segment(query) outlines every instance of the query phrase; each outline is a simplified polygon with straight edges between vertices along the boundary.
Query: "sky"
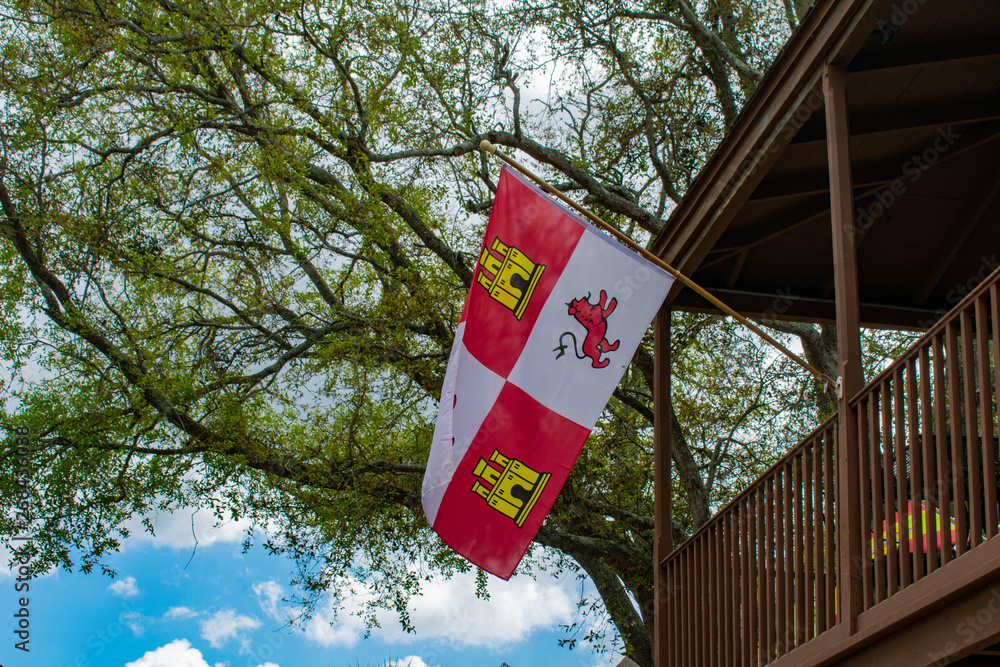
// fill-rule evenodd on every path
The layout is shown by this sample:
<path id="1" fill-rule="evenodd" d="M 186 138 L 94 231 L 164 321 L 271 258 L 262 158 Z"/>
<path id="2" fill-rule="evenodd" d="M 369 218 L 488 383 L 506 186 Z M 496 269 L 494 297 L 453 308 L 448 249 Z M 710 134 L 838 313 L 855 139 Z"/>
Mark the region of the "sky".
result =
<path id="1" fill-rule="evenodd" d="M 577 604 L 583 594 L 594 592 L 590 584 L 568 573 L 562 577 L 540 574 L 537 579 L 516 574 L 508 583 L 490 576 L 490 601 L 476 599 L 474 574 L 432 580 L 409 606 L 416 634 L 405 634 L 393 614 L 385 613 L 366 639 L 364 622 L 348 613 L 334 617 L 329 607 L 318 611 L 313 618 L 289 625 L 298 610 L 285 600 L 292 592 L 288 582 L 295 572 L 291 560 L 265 553 L 260 546 L 242 554 L 245 525 L 234 521 L 215 528 L 210 512 L 190 510 L 156 517 L 157 537 L 142 534 L 126 539 L 120 552 L 105 561 L 118 573 L 114 579 L 98 573 L 54 572 L 29 582 L 30 590 L 17 592 L 16 572 L 0 571 L 0 612 L 6 621 L 0 646 L 0 667 L 385 667 L 530 666 L 612 667 L 621 656 L 598 654 L 585 642 L 570 650 L 557 642 L 568 635 L 559 626 L 581 621 L 585 626 L 593 621 L 581 617 Z M 21 598 L 27 595 L 29 653 L 14 648 Z M 366 592 L 361 588 L 345 604 L 349 608 L 363 602 Z M 192 516 L 199 543 L 193 550 Z"/>

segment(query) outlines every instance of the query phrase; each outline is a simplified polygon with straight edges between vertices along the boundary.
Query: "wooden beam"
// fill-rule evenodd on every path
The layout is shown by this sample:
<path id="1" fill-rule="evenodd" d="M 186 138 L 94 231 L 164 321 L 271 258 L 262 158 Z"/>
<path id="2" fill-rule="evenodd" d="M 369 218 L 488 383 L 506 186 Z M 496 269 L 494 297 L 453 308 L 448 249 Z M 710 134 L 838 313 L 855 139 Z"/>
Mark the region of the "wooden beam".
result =
<path id="1" fill-rule="evenodd" d="M 813 194 L 822 194 L 829 191 L 829 173 L 820 171 L 793 179 L 783 178 L 761 182 L 749 198 L 753 201 L 762 201 Z M 883 185 L 896 179 L 905 177 L 903 166 L 914 157 L 912 153 L 884 159 L 882 164 L 852 170 L 852 183 L 860 189 Z M 1000 136 L 1000 124 L 996 121 L 985 121 L 963 131 L 946 152 L 940 155 L 934 165 L 938 166 L 947 162 Z M 938 134 L 929 135 L 929 143 L 932 145 Z"/>
<path id="2" fill-rule="evenodd" d="M 788 232 L 802 225 L 827 216 L 830 208 L 828 198 L 825 197 L 802 205 L 785 214 L 780 215 L 750 229 L 742 228 L 731 232 L 727 232 L 720 237 L 710 254 L 747 249 Z"/>
<path id="3" fill-rule="evenodd" d="M 731 290 L 713 286 L 710 292 L 747 317 L 826 324 L 833 324 L 836 318 L 835 301 L 831 298 L 822 298 L 791 292 L 786 288 L 766 291 Z M 881 328 L 915 330 L 927 329 L 928 323 L 936 321 L 941 313 L 934 309 L 860 302 L 861 326 L 868 328 Z M 690 290 L 684 290 L 671 304 L 677 311 L 720 314 L 711 304 Z"/>
<path id="4" fill-rule="evenodd" d="M 731 270 L 726 282 L 726 287 L 731 288 L 736 283 L 749 254 L 749 249 L 744 249 L 738 253 L 736 260 L 732 269 Z"/>
<path id="5" fill-rule="evenodd" d="M 853 210 L 854 201 L 849 148 L 849 132 L 846 93 L 846 71 L 843 66 L 827 64 L 824 70 L 823 85 L 827 123 L 831 213 L 836 295 L 838 366 L 841 384 L 841 397 L 838 403 L 839 422 L 837 449 L 838 487 L 837 491 L 838 561 L 841 594 L 838 614 L 849 635 L 856 631 L 858 617 L 862 609 L 861 544 L 859 457 L 857 409 L 850 406 L 848 400 L 864 387 L 860 342 L 860 316 L 857 265 L 855 247 L 856 232 Z"/>
<path id="6" fill-rule="evenodd" d="M 965 40 L 957 42 L 925 45 L 913 48 L 886 51 L 882 50 L 858 54 L 848 66 L 847 70 L 850 74 L 862 72 L 883 71 L 965 60 L 988 58 L 1000 56 L 1000 41 L 993 39 L 986 40 Z"/>
<path id="7" fill-rule="evenodd" d="M 670 384 L 670 335 L 671 309 L 667 304 L 660 308 L 654 322 L 654 517 L 654 667 L 667 667 L 671 639 L 670 625 L 673 620 L 669 617 L 670 601 L 674 591 L 674 582 L 668 581 L 662 562 L 673 549 L 672 535 L 671 474 L 671 435 Z"/>
<path id="8" fill-rule="evenodd" d="M 952 124 L 961 124 L 1000 119 L 1000 100 L 993 97 L 979 100 L 949 100 L 947 104 L 941 104 L 905 109 L 900 109 L 887 113 L 852 118 L 850 123 L 852 136 L 855 137 L 923 128 L 930 128 Z M 804 125 L 790 142 L 793 145 L 826 141 L 826 127 L 817 123 Z"/>
<path id="9" fill-rule="evenodd" d="M 787 213 L 749 229 L 745 227 L 733 232 L 728 232 L 720 237 L 716 245 L 709 254 L 742 252 L 803 226 L 829 216 L 830 206 L 829 197 L 824 197 L 798 207 Z M 854 193 L 855 202 L 880 190 L 884 183 L 880 183 L 876 186 L 856 187 Z M 698 269 L 704 269 L 718 262 L 718 258 L 704 262 Z"/>

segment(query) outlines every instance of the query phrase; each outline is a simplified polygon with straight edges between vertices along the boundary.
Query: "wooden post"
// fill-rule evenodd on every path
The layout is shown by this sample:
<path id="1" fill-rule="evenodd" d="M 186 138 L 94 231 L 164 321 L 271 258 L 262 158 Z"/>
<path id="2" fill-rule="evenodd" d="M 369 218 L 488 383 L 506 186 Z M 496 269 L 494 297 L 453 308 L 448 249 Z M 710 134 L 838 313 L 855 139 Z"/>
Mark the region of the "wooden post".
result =
<path id="1" fill-rule="evenodd" d="M 853 191 L 849 149 L 849 130 L 846 95 L 846 71 L 843 65 L 826 64 L 823 77 L 830 186 L 838 351 L 838 370 L 842 384 L 842 392 L 838 403 L 839 421 L 838 453 L 837 526 L 840 604 L 839 622 L 845 624 L 847 634 L 856 632 L 857 618 L 862 610 L 862 582 L 859 457 L 858 424 L 857 410 L 850 407 L 847 401 L 863 388 L 863 371 L 861 366 L 859 301 Z"/>
<path id="2" fill-rule="evenodd" d="M 671 311 L 669 306 L 663 305 L 654 320 L 654 499 L 655 525 L 654 562 L 654 667 L 666 667 L 669 663 L 668 655 L 672 650 L 669 639 L 677 640 L 677 632 L 670 633 L 670 624 L 676 620 L 669 617 L 668 613 L 676 582 L 668 580 L 662 562 L 672 551 L 671 460 L 670 369 L 670 333 Z"/>

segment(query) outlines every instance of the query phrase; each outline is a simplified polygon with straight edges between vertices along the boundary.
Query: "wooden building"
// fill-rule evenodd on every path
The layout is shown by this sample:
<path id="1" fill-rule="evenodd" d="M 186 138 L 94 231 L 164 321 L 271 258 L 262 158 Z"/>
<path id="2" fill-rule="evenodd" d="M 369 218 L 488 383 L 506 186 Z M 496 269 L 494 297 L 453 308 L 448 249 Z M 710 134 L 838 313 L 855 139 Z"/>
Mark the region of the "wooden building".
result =
<path id="1" fill-rule="evenodd" d="M 1000 24 L 1000 2 L 992 0 L 817 0 L 654 245 L 654 252 L 743 314 L 837 324 L 841 389 L 838 411 L 680 546 L 671 544 L 669 489 L 669 310 L 711 311 L 712 307 L 689 290 L 674 290 L 657 320 L 657 604 L 655 649 L 657 666 L 768 665 L 804 667 L 816 665 L 1000 665 L 1000 507 L 998 503 L 1000 347 Z M 862 378 L 859 327 L 898 327 L 926 330 L 924 337 L 876 378 Z"/>

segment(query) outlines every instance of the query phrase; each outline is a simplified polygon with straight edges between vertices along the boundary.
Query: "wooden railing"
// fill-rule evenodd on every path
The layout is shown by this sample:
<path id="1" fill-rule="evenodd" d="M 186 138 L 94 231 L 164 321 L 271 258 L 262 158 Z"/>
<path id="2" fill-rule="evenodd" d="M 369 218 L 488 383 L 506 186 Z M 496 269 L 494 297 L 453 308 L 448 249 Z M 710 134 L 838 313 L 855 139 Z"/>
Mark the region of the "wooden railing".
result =
<path id="1" fill-rule="evenodd" d="M 820 426 L 678 548 L 663 562 L 668 589 L 669 664 L 686 666 L 715 665 L 763 665 L 811 639 L 836 624 L 835 457 L 837 422 L 835 416 Z"/>
<path id="2" fill-rule="evenodd" d="M 1000 347 L 1000 327 L 990 325 L 1000 321 L 1000 296 L 995 274 L 962 302 L 850 402 L 858 412 L 860 456 L 862 534 L 872 536 L 861 544 L 863 566 L 863 609 L 868 609 L 985 542 L 998 533 L 996 389 L 1000 374 L 996 352 Z"/>
<path id="3" fill-rule="evenodd" d="M 838 498 L 837 460 L 839 442 L 837 415 L 810 434 L 662 562 L 667 593 L 667 664 L 688 667 L 724 665 L 765 666 L 828 631 L 845 618 L 838 599 L 838 553 L 861 554 L 861 615 L 938 569 L 961 567 L 961 558 L 1000 532 L 997 435 L 1000 407 L 996 400 L 1000 373 L 1000 273 L 996 271 L 847 404 L 857 416 L 860 497 Z M 860 518 L 859 544 L 839 544 L 836 521 L 838 504 L 844 502 L 843 511 Z M 843 638 L 852 632 L 853 623 L 841 628 Z"/>

